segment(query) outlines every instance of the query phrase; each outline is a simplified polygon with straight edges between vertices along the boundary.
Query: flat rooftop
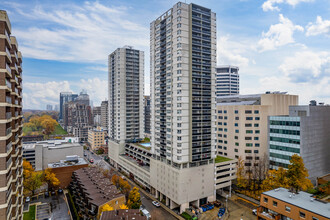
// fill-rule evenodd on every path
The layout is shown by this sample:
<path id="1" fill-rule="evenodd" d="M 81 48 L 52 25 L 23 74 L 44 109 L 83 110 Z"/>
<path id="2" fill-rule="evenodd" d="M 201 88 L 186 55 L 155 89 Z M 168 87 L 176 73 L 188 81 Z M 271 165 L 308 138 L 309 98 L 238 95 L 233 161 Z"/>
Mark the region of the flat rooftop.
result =
<path id="1" fill-rule="evenodd" d="M 276 188 L 278 189 L 271 190 L 263 193 L 263 194 L 277 199 L 287 203 L 298 207 L 314 213 L 328 218 L 330 217 L 330 203 L 326 203 L 326 202 L 314 199 L 311 194 L 301 191 L 297 194 L 293 195 L 288 189 L 282 188 Z M 291 199 L 290 197 L 291 194 Z"/>
<path id="2" fill-rule="evenodd" d="M 233 159 L 221 156 L 218 155 L 215 159 L 215 163 L 219 163 L 229 161 Z"/>
<path id="3" fill-rule="evenodd" d="M 78 161 L 79 162 L 74 162 L 66 160 L 61 160 L 58 162 L 50 163 L 48 164 L 48 168 L 53 168 L 66 167 L 79 165 L 83 165 L 88 164 L 86 160 L 84 158 L 80 158 L 79 156 Z"/>

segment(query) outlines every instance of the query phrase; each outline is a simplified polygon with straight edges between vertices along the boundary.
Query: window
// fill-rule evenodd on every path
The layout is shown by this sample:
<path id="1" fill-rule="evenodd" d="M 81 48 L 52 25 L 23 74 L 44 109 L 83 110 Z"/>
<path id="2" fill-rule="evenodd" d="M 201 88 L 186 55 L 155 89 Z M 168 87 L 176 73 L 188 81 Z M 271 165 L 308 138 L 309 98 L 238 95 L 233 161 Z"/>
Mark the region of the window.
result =
<path id="1" fill-rule="evenodd" d="M 177 11 L 177 15 L 181 14 L 181 9 L 180 9 L 178 10 Z"/>
<path id="2" fill-rule="evenodd" d="M 235 146 L 239 146 L 239 143 L 237 142 L 235 142 Z"/>
<path id="3" fill-rule="evenodd" d="M 181 123 L 177 123 L 177 127 L 181 127 Z"/>
<path id="4" fill-rule="evenodd" d="M 259 110 L 254 110 L 255 115 L 256 114 L 259 114 Z"/>
<path id="5" fill-rule="evenodd" d="M 235 114 L 238 114 L 238 110 L 235 110 Z"/>
<path id="6" fill-rule="evenodd" d="M 277 202 L 275 201 L 273 201 L 273 206 L 276 207 L 277 207 Z"/>
<path id="7" fill-rule="evenodd" d="M 253 132 L 253 130 L 246 130 L 246 134 L 252 134 Z"/>
<path id="8" fill-rule="evenodd" d="M 227 112 L 227 110 L 224 110 L 224 114 L 228 113 Z"/>
<path id="9" fill-rule="evenodd" d="M 239 120 L 239 117 L 235 117 L 235 120 Z"/>
<path id="10" fill-rule="evenodd" d="M 245 110 L 245 114 L 251 114 L 253 112 L 250 110 Z"/>
<path id="11" fill-rule="evenodd" d="M 319 220 L 319 219 L 313 216 L 312 219 L 313 220 Z"/>
<path id="12" fill-rule="evenodd" d="M 181 23 L 178 23 L 177 26 L 177 28 L 181 28 Z"/>
<path id="13" fill-rule="evenodd" d="M 233 138 L 237 140 L 238 138 L 238 136 L 236 136 Z"/>
<path id="14" fill-rule="evenodd" d="M 254 127 L 259 127 L 259 124 L 254 124 Z"/>
<path id="15" fill-rule="evenodd" d="M 268 203 L 268 198 L 264 197 L 264 202 L 267 203 Z"/>
<path id="16" fill-rule="evenodd" d="M 299 214 L 301 218 L 305 218 L 305 216 L 306 216 L 304 212 L 299 212 Z"/>
<path id="17" fill-rule="evenodd" d="M 181 21 L 181 17 L 177 17 L 177 22 L 180 22 Z"/>
<path id="18" fill-rule="evenodd" d="M 238 123 L 235 123 L 235 127 L 238 127 Z"/>
<path id="19" fill-rule="evenodd" d="M 285 211 L 290 212 L 291 210 L 292 209 L 288 206 L 285 206 Z"/>
<path id="20" fill-rule="evenodd" d="M 239 130 L 235 130 L 235 133 L 239 133 Z"/>
<path id="21" fill-rule="evenodd" d="M 255 120 L 260 120 L 260 117 L 255 117 Z"/>
<path id="22" fill-rule="evenodd" d="M 181 140 L 181 136 L 179 136 L 178 135 L 177 140 Z"/>
<path id="23" fill-rule="evenodd" d="M 255 130 L 255 133 L 258 134 L 260 133 L 260 130 Z"/>
<path id="24" fill-rule="evenodd" d="M 253 120 L 253 117 L 246 117 L 246 120 Z"/>

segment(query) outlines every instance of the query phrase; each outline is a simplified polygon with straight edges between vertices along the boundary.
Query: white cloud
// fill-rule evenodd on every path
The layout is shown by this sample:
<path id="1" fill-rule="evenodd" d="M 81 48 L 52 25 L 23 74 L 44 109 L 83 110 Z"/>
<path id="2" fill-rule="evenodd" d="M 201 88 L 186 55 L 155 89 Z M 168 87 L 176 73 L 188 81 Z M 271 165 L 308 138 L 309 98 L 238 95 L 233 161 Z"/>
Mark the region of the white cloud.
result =
<path id="1" fill-rule="evenodd" d="M 290 5 L 294 7 L 298 4 L 302 2 L 312 2 L 315 0 L 268 0 L 264 2 L 262 6 L 263 11 L 280 11 L 280 8 L 276 6 L 273 5 L 277 4 L 281 4 L 284 3 Z"/>
<path id="2" fill-rule="evenodd" d="M 67 91 L 73 91 L 70 89 L 70 85 L 68 81 L 64 81 L 60 82 L 50 81 L 51 82 L 41 83 L 32 83 L 28 82 L 24 83 L 23 96 L 23 105 L 24 109 L 43 109 L 46 107 L 41 105 L 52 104 L 58 104 L 59 102 L 59 96 L 60 92 Z"/>
<path id="3" fill-rule="evenodd" d="M 311 82 L 315 83 L 315 80 L 322 78 L 327 77 L 330 66 L 330 53 L 325 51 L 315 52 L 306 50 L 301 52 L 296 52 L 294 56 L 285 58 L 284 62 L 279 66 L 279 70 L 282 72 L 294 82 Z M 316 82 L 320 84 L 319 80 Z"/>
<path id="4" fill-rule="evenodd" d="M 95 106 L 100 105 L 101 101 L 103 101 L 107 99 L 108 95 L 108 83 L 106 80 L 102 80 L 99 78 L 95 77 L 95 78 L 84 80 L 86 79 L 81 79 L 78 84 L 74 83 L 72 83 L 72 85 L 76 85 L 79 89 L 80 91 L 83 89 L 87 90 L 87 92 L 89 95 L 91 100 L 93 101 L 93 105 Z"/>
<path id="5" fill-rule="evenodd" d="M 25 19 L 34 21 L 39 26 L 25 27 L 15 29 L 15 34 L 19 40 L 21 50 L 25 57 L 40 59 L 46 59 L 63 61 L 94 62 L 105 63 L 108 54 L 117 48 L 126 45 L 133 45 L 138 49 L 146 49 L 149 44 L 149 28 L 129 19 L 129 9 L 122 7 L 108 7 L 98 2 L 86 2 L 80 6 L 74 5 L 67 5 L 67 7 L 54 7 L 46 9 L 38 5 L 26 14 L 21 8 L 16 9 L 17 13 Z"/>
<path id="6" fill-rule="evenodd" d="M 321 16 L 317 16 L 316 22 L 314 23 L 311 22 L 307 25 L 306 30 L 307 28 L 306 35 L 309 36 L 314 36 L 322 34 L 324 34 L 328 36 L 330 36 L 330 20 L 323 20 Z"/>
<path id="7" fill-rule="evenodd" d="M 283 46 L 295 42 L 293 36 L 294 32 L 299 31 L 303 32 L 304 28 L 298 25 L 294 25 L 291 20 L 285 17 L 281 14 L 279 16 L 279 23 L 274 25 L 271 25 L 269 29 L 266 33 L 264 32 L 262 33 L 262 37 L 263 38 L 258 41 L 258 48 L 260 52 L 271 50 L 273 50 L 281 46 Z"/>
<path id="8" fill-rule="evenodd" d="M 217 45 L 217 53 L 218 61 L 217 63 L 221 65 L 233 65 L 241 67 L 247 67 L 249 63 L 249 59 L 241 54 L 245 53 L 248 49 L 251 49 L 250 46 L 246 46 L 251 44 L 240 43 L 239 41 L 234 41 L 230 40 L 231 36 L 230 37 L 229 35 L 218 38 Z"/>

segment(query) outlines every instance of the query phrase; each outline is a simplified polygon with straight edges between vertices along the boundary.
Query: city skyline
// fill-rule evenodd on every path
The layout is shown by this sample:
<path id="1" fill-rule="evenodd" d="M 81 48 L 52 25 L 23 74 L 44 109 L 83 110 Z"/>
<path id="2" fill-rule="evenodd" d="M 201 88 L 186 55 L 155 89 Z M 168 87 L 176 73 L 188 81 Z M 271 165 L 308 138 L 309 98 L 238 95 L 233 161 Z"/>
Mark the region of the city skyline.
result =
<path id="1" fill-rule="evenodd" d="M 149 4 L 155 1 L 142 1 L 138 3 L 123 1 L 115 1 L 110 4 L 103 1 L 79 3 L 78 1 L 61 1 L 55 5 L 51 1 L 26 3 L 18 1 L 5 2 L 0 1 L 11 18 L 13 26 L 13 34 L 20 39 L 20 45 L 24 58 L 24 109 L 45 109 L 47 104 L 57 104 L 60 91 L 71 91 L 78 92 L 85 88 L 97 107 L 107 96 L 107 56 L 114 50 L 125 45 L 131 45 L 136 49 L 146 52 L 145 65 L 145 94 L 149 94 L 150 89 L 149 29 L 150 22 L 167 8 L 171 7 L 177 1 L 157 1 L 157 4 Z M 212 9 L 217 15 L 217 65 L 234 65 L 240 67 L 240 94 L 263 93 L 267 91 L 287 91 L 300 96 L 299 104 L 308 104 L 310 99 L 315 99 L 319 102 L 330 103 L 329 89 L 330 73 L 329 33 L 330 20 L 329 13 L 330 3 L 324 0 L 318 1 L 309 0 L 285 1 L 266 0 L 257 2 L 248 0 L 232 1 L 225 0 L 220 3 L 216 1 L 193 1 L 193 3 L 200 4 Z"/>

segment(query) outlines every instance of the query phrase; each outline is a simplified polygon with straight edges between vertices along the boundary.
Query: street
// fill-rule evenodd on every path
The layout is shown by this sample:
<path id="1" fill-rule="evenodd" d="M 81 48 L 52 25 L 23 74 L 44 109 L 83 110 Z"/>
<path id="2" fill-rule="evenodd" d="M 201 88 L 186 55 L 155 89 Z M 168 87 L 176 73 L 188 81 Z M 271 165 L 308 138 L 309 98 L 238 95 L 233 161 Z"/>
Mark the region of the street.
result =
<path id="1" fill-rule="evenodd" d="M 163 208 L 161 207 L 156 207 L 152 204 L 152 200 L 143 193 L 140 191 L 142 206 L 147 210 L 148 210 L 151 215 L 152 219 L 167 220 L 175 220 L 176 218 L 174 217 Z M 85 158 L 89 161 L 89 159 L 93 158 L 94 162 L 93 164 L 98 166 L 106 170 L 110 170 L 111 168 L 110 163 L 109 165 L 106 161 L 105 162 L 101 156 L 95 154 L 92 154 L 89 150 L 85 150 L 85 151 L 87 155 Z M 116 173 L 120 176 L 122 175 L 119 173 L 114 169 Z M 131 187 L 134 187 L 131 185 L 130 183 Z"/>

